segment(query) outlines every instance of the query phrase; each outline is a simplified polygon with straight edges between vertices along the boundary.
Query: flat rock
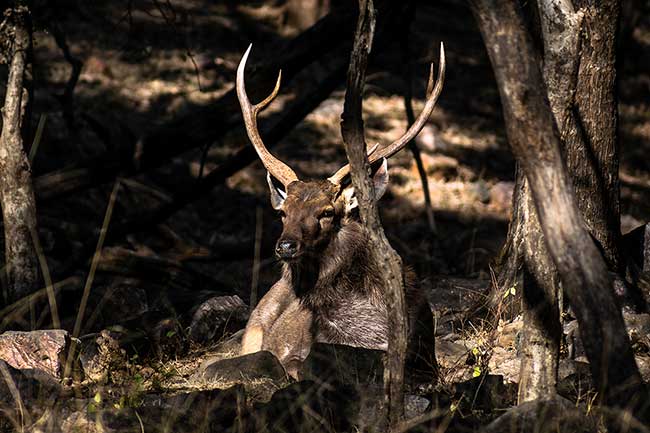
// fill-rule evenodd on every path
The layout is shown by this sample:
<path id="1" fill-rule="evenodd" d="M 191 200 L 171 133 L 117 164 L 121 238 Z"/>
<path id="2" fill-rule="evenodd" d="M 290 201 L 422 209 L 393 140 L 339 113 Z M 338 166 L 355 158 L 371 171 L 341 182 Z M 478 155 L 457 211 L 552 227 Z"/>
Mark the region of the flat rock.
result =
<path id="1" fill-rule="evenodd" d="M 379 383 L 383 381 L 383 351 L 360 348 L 350 346 L 324 343 L 316 343 L 312 347 L 309 355 L 299 370 L 300 378 L 322 382 L 336 381 L 349 384 L 358 384 Z"/>
<path id="2" fill-rule="evenodd" d="M 287 377 L 284 369 L 278 360 L 271 352 L 265 351 L 261 351 L 250 354 L 224 359 L 209 359 L 203 362 L 193 377 L 198 380 L 213 381 L 219 380 L 232 381 L 250 380 L 264 378 L 268 378 L 274 380 L 283 380 Z"/>
<path id="3" fill-rule="evenodd" d="M 70 338 L 66 330 L 39 330 L 30 332 L 14 331 L 7 331 L 0 335 L 0 359 L 16 369 L 25 370 L 37 370 L 58 379 L 62 379 L 65 359 L 70 342 Z"/>
<path id="4" fill-rule="evenodd" d="M 204 344 L 220 339 L 228 330 L 233 331 L 244 327 L 248 318 L 249 308 L 237 295 L 232 296 L 219 296 L 208 299 L 199 306 L 194 313 L 189 328 L 189 336 L 193 342 Z"/>

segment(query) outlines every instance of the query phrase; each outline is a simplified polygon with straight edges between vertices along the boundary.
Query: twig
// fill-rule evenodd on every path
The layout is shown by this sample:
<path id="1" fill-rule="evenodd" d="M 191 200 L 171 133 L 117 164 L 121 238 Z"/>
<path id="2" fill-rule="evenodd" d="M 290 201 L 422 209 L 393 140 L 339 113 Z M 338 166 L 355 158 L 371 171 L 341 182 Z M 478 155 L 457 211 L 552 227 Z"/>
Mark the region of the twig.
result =
<path id="1" fill-rule="evenodd" d="M 30 165 L 32 165 L 37 151 L 41 141 L 44 128 L 47 118 L 47 114 L 44 113 L 40 116 L 39 121 L 32 145 L 29 152 L 28 158 Z"/>
<path id="2" fill-rule="evenodd" d="M 65 86 L 64 92 L 61 99 L 65 121 L 70 131 L 72 132 L 76 131 L 75 125 L 73 101 L 74 91 L 80 75 L 83 66 L 83 62 L 77 58 L 73 56 L 67 43 L 66 36 L 58 22 L 53 22 L 49 27 L 54 37 L 58 47 L 62 50 L 65 60 L 71 65 L 72 69 L 70 76 Z"/>
<path id="3" fill-rule="evenodd" d="M 73 358 L 75 354 L 76 344 L 76 339 L 79 335 L 82 322 L 94 277 L 98 265 L 109 224 L 111 219 L 120 184 L 119 178 L 115 183 L 110 196 L 104 219 L 90 269 L 85 285 L 79 309 L 73 330 L 71 345 L 67 358 L 64 373 L 64 378 L 69 376 Z"/>
<path id="4" fill-rule="evenodd" d="M 415 121 L 415 117 L 412 104 L 412 63 L 410 59 L 410 43 L 409 32 L 410 26 L 413 20 L 415 6 L 410 2 L 408 12 L 405 19 L 405 30 L 400 33 L 401 37 L 402 69 L 404 84 L 404 103 L 408 124 L 407 130 Z M 437 231 L 428 182 L 426 170 L 422 161 L 421 152 L 416 143 L 414 138 L 407 145 L 412 154 L 415 161 L 420 178 L 422 186 L 425 205 L 425 210 L 429 227 L 433 235 L 437 235 Z"/>
<path id="5" fill-rule="evenodd" d="M 38 234 L 34 227 L 30 227 L 31 234 L 33 243 L 37 253 L 47 293 L 53 327 L 56 329 L 60 329 L 61 325 L 59 317 L 56 298 L 54 292 L 53 285 L 47 262 L 47 258 L 44 255 Z"/>

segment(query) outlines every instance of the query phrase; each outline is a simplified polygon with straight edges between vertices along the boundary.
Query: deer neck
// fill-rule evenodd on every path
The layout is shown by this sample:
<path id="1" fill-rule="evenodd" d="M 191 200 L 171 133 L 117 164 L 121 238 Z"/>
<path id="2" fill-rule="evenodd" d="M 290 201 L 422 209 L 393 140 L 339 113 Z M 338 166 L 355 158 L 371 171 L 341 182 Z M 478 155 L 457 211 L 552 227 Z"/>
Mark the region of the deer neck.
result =
<path id="1" fill-rule="evenodd" d="M 365 275 L 368 271 L 367 237 L 361 225 L 356 222 L 343 226 L 322 253 L 314 256 L 306 256 L 298 262 L 285 263 L 283 276 L 292 286 L 298 296 L 310 303 L 319 303 L 318 299 L 332 299 L 332 291 L 343 290 L 363 290 L 363 287 L 352 286 L 344 289 L 342 285 L 349 286 L 353 280 L 364 280 Z"/>

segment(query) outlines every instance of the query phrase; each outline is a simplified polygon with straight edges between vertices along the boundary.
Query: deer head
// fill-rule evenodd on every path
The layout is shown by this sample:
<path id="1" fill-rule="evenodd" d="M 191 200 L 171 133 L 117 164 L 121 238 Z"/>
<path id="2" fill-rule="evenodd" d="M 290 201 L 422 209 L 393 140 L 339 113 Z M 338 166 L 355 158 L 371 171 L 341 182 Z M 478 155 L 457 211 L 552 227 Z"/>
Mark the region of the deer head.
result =
<path id="1" fill-rule="evenodd" d="M 272 206 L 280 213 L 283 223 L 283 232 L 276 244 L 276 255 L 284 261 L 296 261 L 306 256 L 317 257 L 329 243 L 340 227 L 353 218 L 357 207 L 353 186 L 346 182 L 349 172 L 349 165 L 344 166 L 326 180 L 301 181 L 290 167 L 272 155 L 264 144 L 257 127 L 257 114 L 273 100 L 279 91 L 281 76 L 280 72 L 274 89 L 268 97 L 256 105 L 251 104 L 246 93 L 244 79 L 244 70 L 252 45 L 250 45 L 241 60 L 237 71 L 236 88 L 248 136 L 267 171 L 267 181 L 269 186 Z M 445 70 L 444 47 L 441 43 L 438 77 L 434 88 L 433 65 L 431 67 L 427 89 L 427 100 L 421 113 L 404 135 L 394 142 L 380 149 L 376 145 L 368 150 L 369 163 L 374 169 L 373 175 L 375 199 L 379 199 L 387 189 L 388 179 L 387 159 L 399 151 L 419 133 L 432 113 L 443 86 Z M 281 183 L 282 187 L 275 186 L 274 179 Z"/>

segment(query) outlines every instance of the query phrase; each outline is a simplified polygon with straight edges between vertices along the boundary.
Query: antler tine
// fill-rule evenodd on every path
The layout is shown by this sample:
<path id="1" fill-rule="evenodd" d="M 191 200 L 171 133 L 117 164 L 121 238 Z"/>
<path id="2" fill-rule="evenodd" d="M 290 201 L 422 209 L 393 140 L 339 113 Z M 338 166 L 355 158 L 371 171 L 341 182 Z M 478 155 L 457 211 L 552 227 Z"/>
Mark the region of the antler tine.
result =
<path id="1" fill-rule="evenodd" d="M 424 108 L 416 120 L 402 137 L 385 147 L 374 153 L 370 159 L 371 164 L 383 158 L 388 158 L 393 155 L 406 146 L 406 144 L 416 137 L 425 125 L 427 121 L 434 109 L 443 87 L 446 67 L 446 61 L 445 56 L 444 45 L 441 41 L 440 48 L 440 60 L 438 73 L 438 77 L 433 90 L 429 92 Z M 433 85 L 433 63 L 431 67 L 427 89 L 428 91 Z"/>
<path id="2" fill-rule="evenodd" d="M 280 87 L 281 77 L 281 70 L 278 76 L 275 87 L 270 95 L 258 104 L 252 105 L 249 100 L 245 88 L 244 71 L 249 54 L 252 48 L 251 43 L 239 63 L 236 79 L 236 90 L 248 136 L 264 166 L 272 176 L 279 180 L 285 187 L 294 181 L 299 180 L 294 171 L 287 165 L 278 159 L 269 152 L 263 142 L 257 126 L 257 114 L 267 106 L 277 95 Z"/>
<path id="3" fill-rule="evenodd" d="M 440 50 L 440 60 L 437 80 L 434 88 L 433 63 L 431 66 L 427 88 L 427 100 L 424 108 L 414 123 L 409 128 L 403 136 L 389 145 L 376 151 L 369 152 L 369 163 L 372 164 L 384 158 L 388 158 L 396 153 L 404 147 L 409 142 L 417 136 L 424 126 L 434 109 L 443 87 L 446 67 L 446 62 L 444 45 L 441 41 Z M 345 165 L 332 176 L 328 180 L 333 183 L 338 184 L 349 174 L 349 166 Z"/>

